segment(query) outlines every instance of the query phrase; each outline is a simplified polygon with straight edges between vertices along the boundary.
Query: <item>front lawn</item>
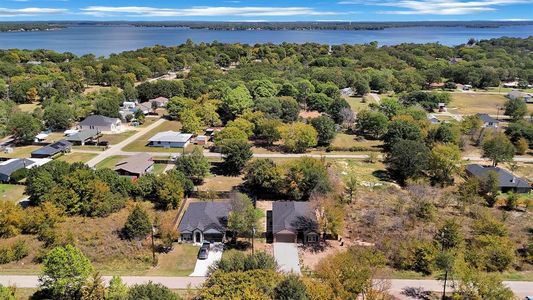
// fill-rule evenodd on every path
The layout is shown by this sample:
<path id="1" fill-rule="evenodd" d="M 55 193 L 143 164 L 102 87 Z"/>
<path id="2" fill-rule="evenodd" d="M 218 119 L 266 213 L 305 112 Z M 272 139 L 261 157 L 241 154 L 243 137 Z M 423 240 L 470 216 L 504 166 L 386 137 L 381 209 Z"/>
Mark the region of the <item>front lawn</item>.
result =
<path id="1" fill-rule="evenodd" d="M 111 169 L 115 167 L 116 164 L 125 158 L 127 157 L 125 156 L 111 156 L 106 158 L 97 164 L 95 165 L 96 169 L 100 169 L 107 168 Z"/>
<path id="2" fill-rule="evenodd" d="M 64 161 L 69 163 L 82 162 L 86 162 L 90 160 L 96 156 L 97 154 L 90 153 L 74 152 L 70 152 L 72 153 L 65 154 L 57 158 L 57 160 Z"/>
<path id="3" fill-rule="evenodd" d="M 479 113 L 485 113 L 493 115 L 498 115 L 498 107 L 501 108 L 499 112 L 500 115 L 503 115 L 504 111 L 503 107 L 507 99 L 504 95 L 493 94 L 477 93 L 468 93 L 453 93 L 451 102 L 448 106 L 450 112 L 468 115 Z"/>
<path id="4" fill-rule="evenodd" d="M 362 110 L 367 109 L 369 105 L 369 101 L 363 101 L 363 97 L 344 97 L 344 98 L 348 103 L 353 111 L 355 112 L 359 112 Z"/>
<path id="5" fill-rule="evenodd" d="M 14 201 L 12 202 L 18 201 L 24 197 L 24 194 L 25 186 L 23 185 L 6 184 L 0 183 L 0 200 L 5 201 Z"/>
<path id="6" fill-rule="evenodd" d="M 123 141 L 129 137 L 136 133 L 136 131 L 132 130 L 131 130 L 120 133 L 114 134 L 105 134 L 99 139 L 102 141 L 108 141 L 110 145 L 114 145 L 119 143 Z"/>
<path id="7" fill-rule="evenodd" d="M 175 243 L 172 250 L 168 253 L 158 255 L 158 265 L 146 272 L 145 276 L 189 276 L 194 270 L 198 251 L 198 247 L 191 244 L 181 244 Z"/>
<path id="8" fill-rule="evenodd" d="M 13 152 L 9 153 L 2 153 L 2 156 L 12 158 L 27 158 L 31 157 L 31 152 L 32 152 L 42 147 L 40 146 L 29 145 L 27 146 L 23 146 L 11 147 L 13 148 Z"/>
<path id="9" fill-rule="evenodd" d="M 176 153 L 180 153 L 184 151 L 182 148 L 171 148 L 155 147 L 151 147 L 147 146 L 148 140 L 152 137 L 157 133 L 171 130 L 174 131 L 179 131 L 181 128 L 181 124 L 177 121 L 168 121 L 161 124 L 144 135 L 128 144 L 123 148 L 123 151 L 136 152 L 161 152 Z M 186 154 L 190 152 L 194 149 L 195 145 L 190 144 L 185 150 Z"/>

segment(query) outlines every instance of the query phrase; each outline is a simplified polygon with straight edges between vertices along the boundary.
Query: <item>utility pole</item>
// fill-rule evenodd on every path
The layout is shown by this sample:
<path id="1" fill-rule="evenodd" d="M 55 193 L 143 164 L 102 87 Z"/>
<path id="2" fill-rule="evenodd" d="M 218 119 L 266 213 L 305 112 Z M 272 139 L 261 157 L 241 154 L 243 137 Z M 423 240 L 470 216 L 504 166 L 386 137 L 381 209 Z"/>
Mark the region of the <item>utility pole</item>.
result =
<path id="1" fill-rule="evenodd" d="M 255 231 L 256 233 L 255 225 L 253 225 L 252 228 L 252 256 L 255 252 L 254 245 Z"/>
<path id="2" fill-rule="evenodd" d="M 154 239 L 154 235 L 155 227 L 152 226 L 151 231 L 151 236 L 152 252 L 152 253 L 153 258 L 152 263 L 154 267 L 156 264 L 155 247 Z"/>

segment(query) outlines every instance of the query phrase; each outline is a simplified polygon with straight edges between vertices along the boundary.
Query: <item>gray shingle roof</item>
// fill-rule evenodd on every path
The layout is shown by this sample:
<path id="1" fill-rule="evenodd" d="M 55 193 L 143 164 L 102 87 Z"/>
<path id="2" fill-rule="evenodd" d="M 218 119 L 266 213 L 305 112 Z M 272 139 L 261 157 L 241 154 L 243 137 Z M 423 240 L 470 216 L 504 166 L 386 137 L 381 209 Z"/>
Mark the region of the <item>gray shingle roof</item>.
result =
<path id="1" fill-rule="evenodd" d="M 485 123 L 499 123 L 499 121 L 494 119 L 490 115 L 482 113 L 477 113 L 476 116 L 477 116 Z"/>
<path id="2" fill-rule="evenodd" d="M 190 203 L 178 227 L 181 233 L 191 232 L 196 229 L 203 231 L 203 232 L 210 229 L 214 229 L 220 232 L 225 232 L 227 224 L 227 220 L 230 209 L 230 204 L 226 202 L 194 202 Z"/>
<path id="3" fill-rule="evenodd" d="M 34 164 L 34 161 L 27 159 L 12 159 L 1 165 L 0 166 L 0 174 L 3 174 L 9 176 L 16 171 L 23 168 L 26 168 L 31 165 Z"/>
<path id="4" fill-rule="evenodd" d="M 52 156 L 63 151 L 65 151 L 71 147 L 72 145 L 73 144 L 65 140 L 61 140 L 36 150 L 31 153 L 33 155 L 47 155 Z"/>
<path id="5" fill-rule="evenodd" d="M 99 134 L 98 130 L 94 129 L 86 129 L 88 130 L 83 130 L 81 131 L 66 137 L 67 142 L 68 141 L 75 142 L 81 142 L 93 137 L 97 136 Z"/>
<path id="6" fill-rule="evenodd" d="M 483 179 L 488 176 L 488 172 L 493 171 L 497 173 L 499 177 L 499 184 L 500 188 L 529 188 L 530 184 L 525 180 L 521 178 L 516 176 L 510 172 L 504 169 L 498 167 L 486 166 L 482 166 L 478 164 L 470 164 L 466 166 L 466 171 L 472 175 Z"/>
<path id="7" fill-rule="evenodd" d="M 113 124 L 117 123 L 117 121 L 121 121 L 117 118 L 110 118 L 105 116 L 99 115 L 90 115 L 80 122 L 80 125 L 85 126 L 109 126 Z"/>
<path id="8" fill-rule="evenodd" d="M 124 170 L 130 173 L 143 174 L 148 168 L 154 164 L 153 160 L 151 155 L 147 153 L 140 153 L 135 155 L 127 157 L 127 158 L 121 161 L 115 165 L 114 170 Z"/>
<path id="9" fill-rule="evenodd" d="M 273 202 L 272 211 L 272 232 L 275 234 L 282 231 L 289 231 L 295 233 L 299 231 L 316 231 L 318 227 L 317 224 L 316 214 L 314 210 L 308 202 L 284 201 Z"/>

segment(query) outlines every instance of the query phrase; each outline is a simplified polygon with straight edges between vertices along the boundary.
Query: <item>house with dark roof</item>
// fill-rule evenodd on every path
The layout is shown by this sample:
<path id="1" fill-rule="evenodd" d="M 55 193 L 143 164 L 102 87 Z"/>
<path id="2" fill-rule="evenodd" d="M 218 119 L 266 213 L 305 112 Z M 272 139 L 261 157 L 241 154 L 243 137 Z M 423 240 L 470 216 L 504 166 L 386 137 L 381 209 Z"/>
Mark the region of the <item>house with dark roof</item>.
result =
<path id="1" fill-rule="evenodd" d="M 283 201 L 277 201 L 272 203 L 272 210 L 271 214 L 267 213 L 267 232 L 272 234 L 274 242 L 280 243 L 295 243 L 300 242 L 305 244 L 308 243 L 314 243 L 319 241 L 319 232 L 316 213 L 316 210 L 312 208 L 309 202 Z M 269 214 L 271 219 L 269 221 L 268 218 Z"/>
<path id="2" fill-rule="evenodd" d="M 85 143 L 91 141 L 95 141 L 101 136 L 101 132 L 96 129 L 85 129 L 78 132 L 72 134 L 66 137 L 65 139 L 70 142 L 74 144 L 85 145 Z"/>
<path id="3" fill-rule="evenodd" d="M 499 121 L 491 117 L 490 115 L 482 113 L 477 113 L 476 116 L 480 118 L 483 124 L 482 125 L 483 128 L 498 128 L 499 124 Z"/>
<path id="4" fill-rule="evenodd" d="M 505 193 L 510 191 L 518 193 L 529 193 L 532 187 L 528 181 L 515 175 L 509 171 L 498 167 L 488 166 L 484 166 L 477 164 L 470 164 L 466 166 L 466 171 L 468 175 L 476 177 L 481 180 L 485 180 L 488 176 L 489 172 L 495 172 L 498 176 L 498 182 L 499 188 L 501 192 Z"/>
<path id="5" fill-rule="evenodd" d="M 61 140 L 54 143 L 45 146 L 32 152 L 31 153 L 31 157 L 34 158 L 50 158 L 62 153 L 66 153 L 71 151 L 72 143 L 66 140 Z"/>
<path id="6" fill-rule="evenodd" d="M 154 99 L 150 99 L 148 102 L 153 105 L 152 103 L 156 103 L 156 104 L 158 108 L 165 107 L 169 101 L 169 99 L 165 97 L 158 97 Z"/>
<path id="7" fill-rule="evenodd" d="M 523 99 L 526 103 L 530 103 L 533 102 L 533 94 L 529 93 L 527 93 L 517 90 L 513 90 L 507 94 L 507 96 L 508 98 L 513 100 L 518 98 L 519 99 Z"/>
<path id="8" fill-rule="evenodd" d="M 22 169 L 31 169 L 31 168 L 43 165 L 52 160 L 46 158 L 38 159 L 28 159 L 24 158 L 20 159 L 15 157 L 15 159 L 11 159 L 4 161 L 0 163 L 0 182 L 8 182 L 11 180 L 11 176 L 16 172 Z"/>
<path id="9" fill-rule="evenodd" d="M 122 131 L 122 122 L 117 118 L 110 118 L 105 116 L 99 115 L 90 115 L 78 124 L 81 130 L 86 130 L 88 129 L 93 130 L 97 130 L 100 132 L 108 132 L 117 133 Z"/>
<path id="10" fill-rule="evenodd" d="M 115 165 L 114 170 L 116 172 L 120 175 L 133 177 L 134 178 L 138 178 L 148 173 L 151 173 L 153 170 L 154 163 L 152 155 L 145 153 L 140 153 L 135 155 L 129 156 Z"/>
<path id="11" fill-rule="evenodd" d="M 229 203 L 225 202 L 193 202 L 190 203 L 179 224 L 178 229 L 181 241 L 197 243 L 203 243 L 203 241 L 216 242 L 222 242 L 226 240 L 226 233 L 228 217 L 231 207 Z"/>

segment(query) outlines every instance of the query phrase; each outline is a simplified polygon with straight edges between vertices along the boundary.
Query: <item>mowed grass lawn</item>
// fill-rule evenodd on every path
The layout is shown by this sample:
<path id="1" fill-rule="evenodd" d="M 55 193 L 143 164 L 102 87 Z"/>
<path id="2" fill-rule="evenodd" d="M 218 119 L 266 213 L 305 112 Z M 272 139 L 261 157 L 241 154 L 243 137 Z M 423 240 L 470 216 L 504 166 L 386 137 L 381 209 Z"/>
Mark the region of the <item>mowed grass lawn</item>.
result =
<path id="1" fill-rule="evenodd" d="M 22 146 L 12 147 L 14 152 L 10 153 L 2 153 L 2 156 L 12 158 L 27 158 L 31 157 L 31 152 L 41 148 L 41 146 L 27 145 L 29 146 Z"/>
<path id="2" fill-rule="evenodd" d="M 493 115 L 498 115 L 498 107 L 500 107 L 499 115 L 504 115 L 504 106 L 507 100 L 507 99 L 504 95 L 494 94 L 468 93 L 453 93 L 451 102 L 448 106 L 450 112 L 468 115 L 479 113 L 485 113 Z M 533 112 L 533 105 L 528 105 L 529 112 Z"/>
<path id="3" fill-rule="evenodd" d="M 175 243 L 172 250 L 168 253 L 158 255 L 158 262 L 157 266 L 149 270 L 145 275 L 148 276 L 189 276 L 194 270 L 199 247 L 188 244 L 181 244 Z"/>
<path id="4" fill-rule="evenodd" d="M 90 153 L 72 152 L 61 156 L 57 158 L 57 160 L 64 161 L 70 163 L 82 162 L 86 162 L 90 160 L 96 156 L 97 154 Z"/>
<path id="5" fill-rule="evenodd" d="M 129 137 L 136 133 L 136 131 L 132 130 L 131 130 L 120 133 L 114 134 L 106 134 L 102 135 L 101 139 L 99 140 L 104 141 L 108 141 L 110 145 L 114 145 L 119 143 L 123 141 Z"/>
<path id="6" fill-rule="evenodd" d="M 106 158 L 100 162 L 95 166 L 97 170 L 98 169 L 108 168 L 112 169 L 117 163 L 127 157 L 125 156 L 111 156 Z"/>
<path id="7" fill-rule="evenodd" d="M 136 152 L 166 152 L 179 153 L 183 152 L 183 148 L 173 148 L 151 147 L 147 146 L 149 139 L 159 132 L 169 131 L 170 130 L 174 131 L 178 131 L 182 128 L 180 122 L 174 121 L 168 121 L 161 124 L 144 135 L 130 143 L 126 145 L 123 149 L 123 151 Z M 188 147 L 186 148 L 191 148 L 191 145 Z"/>
<path id="8" fill-rule="evenodd" d="M 25 187 L 26 186 L 22 185 L 4 184 L 0 183 L 0 200 L 3 201 L 12 201 L 14 202 L 19 200 L 23 198 L 24 194 Z"/>
<path id="9" fill-rule="evenodd" d="M 369 103 L 369 99 L 365 99 L 368 101 L 363 102 L 363 97 L 345 97 L 343 98 L 347 101 L 351 108 L 354 112 L 358 112 L 367 108 L 368 108 Z"/>
<path id="10" fill-rule="evenodd" d="M 372 148 L 378 151 L 380 150 L 380 146 L 383 144 L 382 141 L 376 140 L 366 140 L 358 141 L 356 135 L 343 133 L 337 133 L 337 134 L 331 144 L 334 147 L 350 148 L 351 147 Z"/>

